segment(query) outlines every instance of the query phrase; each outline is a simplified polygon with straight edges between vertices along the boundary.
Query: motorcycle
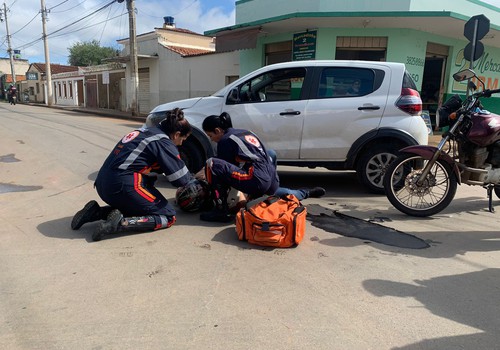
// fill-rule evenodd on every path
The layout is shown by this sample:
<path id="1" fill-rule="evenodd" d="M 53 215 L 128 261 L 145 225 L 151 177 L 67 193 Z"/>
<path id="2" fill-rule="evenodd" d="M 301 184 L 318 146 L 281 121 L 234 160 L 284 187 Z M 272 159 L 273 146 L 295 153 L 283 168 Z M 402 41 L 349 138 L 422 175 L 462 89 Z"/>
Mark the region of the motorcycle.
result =
<path id="1" fill-rule="evenodd" d="M 389 165 L 384 177 L 384 187 L 387 198 L 396 209 L 408 215 L 419 217 L 430 216 L 440 212 L 448 206 L 455 196 L 458 184 L 481 186 L 487 190 L 490 212 L 494 212 L 492 197 L 493 191 L 500 199 L 500 116 L 483 109 L 480 99 L 490 97 L 494 94 L 499 93 L 500 89 L 487 90 L 483 81 L 470 68 L 454 74 L 453 78 L 458 82 L 468 80 L 466 97 L 463 101 L 457 94 L 453 96 L 438 110 L 439 126 L 449 126 L 449 130 L 443 133 L 442 138 L 437 147 L 425 145 L 410 146 L 400 150 L 400 155 Z M 470 80 L 474 78 L 482 84 L 482 91 L 476 92 L 477 86 Z"/>
<path id="2" fill-rule="evenodd" d="M 7 94 L 8 100 L 8 101 L 11 105 L 15 105 L 17 101 L 17 95 L 16 93 L 9 90 Z"/>

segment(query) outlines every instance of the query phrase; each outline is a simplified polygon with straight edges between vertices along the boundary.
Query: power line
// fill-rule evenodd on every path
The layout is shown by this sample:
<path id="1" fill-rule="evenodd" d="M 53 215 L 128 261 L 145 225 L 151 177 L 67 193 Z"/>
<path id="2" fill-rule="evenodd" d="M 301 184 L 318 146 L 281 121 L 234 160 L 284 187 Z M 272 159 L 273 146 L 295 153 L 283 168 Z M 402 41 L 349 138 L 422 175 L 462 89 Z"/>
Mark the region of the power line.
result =
<path id="1" fill-rule="evenodd" d="M 104 21 L 99 22 L 88 26 L 84 27 L 68 32 L 53 36 L 50 37 L 53 38 L 62 36 L 70 34 L 86 29 L 99 25 L 103 23 L 108 22 L 117 18 L 122 17 L 127 14 L 125 13 L 124 13 L 108 19 Z"/>
<path id="2" fill-rule="evenodd" d="M 105 5 L 91 13 L 67 25 L 53 32 L 46 35 L 47 38 L 53 36 L 57 33 L 72 26 L 97 13 L 103 10 L 113 4 L 117 0 L 114 0 L 109 3 Z M 44 38 L 42 36 L 28 43 L 17 48 L 21 50 L 31 46 L 37 43 Z"/>
<path id="3" fill-rule="evenodd" d="M 68 1 L 70 0 L 65 0 L 60 3 L 46 10 L 49 11 L 50 11 L 55 8 L 67 2 Z"/>
<path id="4" fill-rule="evenodd" d="M 38 17 L 39 13 L 37 13 L 30 21 L 18 30 L 11 35 L 14 35 L 20 32 L 21 31 L 26 27 L 35 19 Z"/>
<path id="5" fill-rule="evenodd" d="M 74 6 L 64 10 L 52 12 L 55 13 L 61 13 L 69 11 L 83 4 L 86 0 L 84 0 L 78 3 L 78 4 Z"/>

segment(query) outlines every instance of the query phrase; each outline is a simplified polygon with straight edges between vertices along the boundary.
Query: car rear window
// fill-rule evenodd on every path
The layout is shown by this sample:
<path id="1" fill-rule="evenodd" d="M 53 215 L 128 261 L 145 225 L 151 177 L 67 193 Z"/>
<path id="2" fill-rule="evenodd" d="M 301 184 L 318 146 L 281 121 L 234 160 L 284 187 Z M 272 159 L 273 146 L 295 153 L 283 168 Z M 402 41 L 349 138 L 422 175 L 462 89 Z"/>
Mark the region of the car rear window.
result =
<path id="1" fill-rule="evenodd" d="M 384 72 L 372 69 L 356 68 L 332 67 L 324 68 L 321 75 L 317 93 L 317 98 L 340 98 L 362 96 L 369 94 L 377 89 L 383 80 Z"/>

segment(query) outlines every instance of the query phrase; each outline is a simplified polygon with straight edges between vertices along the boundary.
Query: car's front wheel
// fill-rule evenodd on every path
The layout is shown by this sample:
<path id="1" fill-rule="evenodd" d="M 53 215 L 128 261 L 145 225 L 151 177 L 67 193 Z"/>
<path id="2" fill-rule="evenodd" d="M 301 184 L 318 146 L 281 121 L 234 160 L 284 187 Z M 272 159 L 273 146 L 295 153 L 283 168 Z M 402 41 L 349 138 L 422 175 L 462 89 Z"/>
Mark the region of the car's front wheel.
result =
<path id="1" fill-rule="evenodd" d="M 384 190 L 383 179 L 389 164 L 398 156 L 400 147 L 390 144 L 386 145 L 380 145 L 369 148 L 366 149 L 357 163 L 356 171 L 359 180 L 364 187 L 370 192 L 377 194 L 383 194 Z"/>
<path id="2" fill-rule="evenodd" d="M 191 135 L 182 145 L 178 147 L 181 158 L 185 163 L 187 167 L 191 173 L 195 173 L 199 171 L 205 164 L 207 158 L 205 152 L 197 140 Z"/>

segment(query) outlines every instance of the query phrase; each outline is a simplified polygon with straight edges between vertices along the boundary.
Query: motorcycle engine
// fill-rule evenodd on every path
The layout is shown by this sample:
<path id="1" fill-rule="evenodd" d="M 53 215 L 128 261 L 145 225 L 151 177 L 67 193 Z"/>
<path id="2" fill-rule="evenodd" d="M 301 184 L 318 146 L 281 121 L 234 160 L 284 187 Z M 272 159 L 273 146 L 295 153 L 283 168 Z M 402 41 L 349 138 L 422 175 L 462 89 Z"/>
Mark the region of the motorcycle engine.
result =
<path id="1" fill-rule="evenodd" d="M 491 151 L 487 161 L 488 163 L 492 164 L 493 167 L 500 167 L 500 141 L 498 141 L 491 146 L 490 146 Z"/>
<path id="2" fill-rule="evenodd" d="M 483 147 L 479 147 L 471 143 L 467 142 L 460 145 L 460 163 L 464 164 L 472 168 L 484 168 L 486 160 L 489 154 L 487 148 Z"/>

